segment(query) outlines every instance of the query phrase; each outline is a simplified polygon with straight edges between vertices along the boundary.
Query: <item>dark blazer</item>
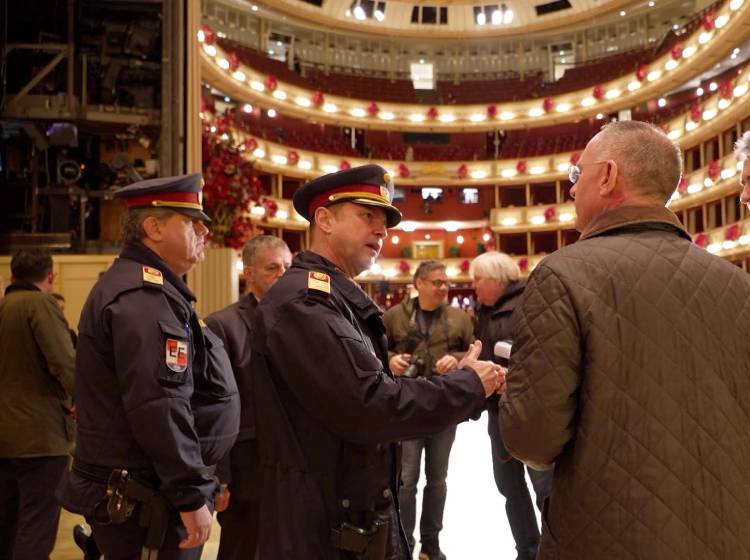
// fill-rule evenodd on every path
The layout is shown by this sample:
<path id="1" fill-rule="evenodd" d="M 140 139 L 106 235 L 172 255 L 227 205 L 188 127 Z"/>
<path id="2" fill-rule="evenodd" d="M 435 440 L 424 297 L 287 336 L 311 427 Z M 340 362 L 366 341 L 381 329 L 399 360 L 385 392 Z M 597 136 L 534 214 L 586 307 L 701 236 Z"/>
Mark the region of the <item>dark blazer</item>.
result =
<path id="1" fill-rule="evenodd" d="M 252 322 L 252 317 L 258 304 L 257 300 L 254 295 L 250 294 L 233 304 L 206 317 L 205 321 L 211 330 L 223 340 L 225 349 L 230 359 L 238 387 L 241 401 L 240 430 L 237 442 L 256 438 L 256 428 L 251 365 L 250 331 Z"/>

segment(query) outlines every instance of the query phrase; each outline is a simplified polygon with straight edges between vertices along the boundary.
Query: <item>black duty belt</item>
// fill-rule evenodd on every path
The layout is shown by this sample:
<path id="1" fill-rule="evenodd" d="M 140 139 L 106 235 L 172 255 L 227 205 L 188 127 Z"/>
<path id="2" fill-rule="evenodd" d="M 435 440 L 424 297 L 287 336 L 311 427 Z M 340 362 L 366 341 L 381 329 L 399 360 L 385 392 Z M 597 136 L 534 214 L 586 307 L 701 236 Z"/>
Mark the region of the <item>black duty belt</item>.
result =
<path id="1" fill-rule="evenodd" d="M 72 471 L 86 479 L 106 485 L 110 482 L 113 471 L 122 470 L 85 463 L 74 459 L 72 466 Z M 156 478 L 156 474 L 150 469 L 134 469 L 129 471 L 137 478 L 144 481 L 151 481 Z M 204 466 L 204 473 L 209 476 L 213 476 L 216 471 L 216 465 Z"/>

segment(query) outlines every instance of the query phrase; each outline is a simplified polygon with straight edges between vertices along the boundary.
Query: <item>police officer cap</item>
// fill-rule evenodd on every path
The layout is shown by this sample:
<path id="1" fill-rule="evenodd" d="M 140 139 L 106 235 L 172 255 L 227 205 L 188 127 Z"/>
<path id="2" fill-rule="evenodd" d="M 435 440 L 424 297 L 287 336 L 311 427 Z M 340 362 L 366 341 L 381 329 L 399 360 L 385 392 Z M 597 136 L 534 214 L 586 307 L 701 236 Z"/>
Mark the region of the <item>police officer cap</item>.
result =
<path id="1" fill-rule="evenodd" d="M 315 211 L 318 207 L 331 205 L 342 202 L 348 202 L 381 207 L 386 212 L 387 220 L 387 227 L 393 227 L 401 221 L 403 214 L 392 204 L 394 193 L 394 188 L 390 176 L 380 165 L 368 164 L 328 174 L 308 182 L 297 190 L 293 197 L 294 208 L 303 217 L 312 222 Z"/>
<path id="2" fill-rule="evenodd" d="M 186 175 L 158 178 L 139 181 L 117 190 L 113 195 L 117 198 L 123 199 L 128 209 L 149 208 L 166 208 L 210 223 L 210 218 L 203 212 L 202 197 L 202 178 L 200 172 Z"/>

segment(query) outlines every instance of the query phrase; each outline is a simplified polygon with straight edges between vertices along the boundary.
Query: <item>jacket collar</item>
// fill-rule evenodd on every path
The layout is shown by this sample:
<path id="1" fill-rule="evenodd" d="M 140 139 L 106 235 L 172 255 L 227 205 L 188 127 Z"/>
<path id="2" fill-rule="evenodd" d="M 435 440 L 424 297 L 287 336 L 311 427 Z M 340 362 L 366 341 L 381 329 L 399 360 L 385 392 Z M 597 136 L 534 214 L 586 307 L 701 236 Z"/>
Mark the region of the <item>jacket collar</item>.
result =
<path id="1" fill-rule="evenodd" d="M 626 205 L 607 211 L 597 216 L 581 234 L 580 240 L 586 239 L 614 232 L 618 230 L 635 228 L 642 229 L 670 229 L 676 234 L 689 240 L 693 240 L 686 231 L 675 214 L 665 207 L 659 206 L 635 205 Z"/>
<path id="2" fill-rule="evenodd" d="M 330 276 L 332 287 L 351 305 L 357 308 L 359 315 L 365 319 L 372 315 L 382 315 L 382 311 L 359 286 L 355 281 L 346 275 L 332 262 L 320 255 L 311 251 L 303 251 L 296 256 L 292 265 L 302 269 L 323 272 Z"/>
<path id="3" fill-rule="evenodd" d="M 411 298 L 405 298 L 400 304 L 403 308 L 404 312 L 409 316 L 418 309 L 420 309 L 418 296 Z M 443 303 L 434 310 L 435 314 L 435 318 L 441 316 L 443 311 L 447 304 Z"/>
<path id="4" fill-rule="evenodd" d="M 172 271 L 172 270 L 160 256 L 140 242 L 128 242 L 124 246 L 120 254 L 120 258 L 131 260 L 160 270 L 167 281 L 178 290 L 183 297 L 189 301 L 195 301 L 196 297 L 190 290 L 182 279 Z"/>
<path id="5" fill-rule="evenodd" d="M 39 287 L 34 284 L 20 281 L 15 281 L 6 287 L 5 291 L 5 295 L 15 291 L 41 291 Z"/>

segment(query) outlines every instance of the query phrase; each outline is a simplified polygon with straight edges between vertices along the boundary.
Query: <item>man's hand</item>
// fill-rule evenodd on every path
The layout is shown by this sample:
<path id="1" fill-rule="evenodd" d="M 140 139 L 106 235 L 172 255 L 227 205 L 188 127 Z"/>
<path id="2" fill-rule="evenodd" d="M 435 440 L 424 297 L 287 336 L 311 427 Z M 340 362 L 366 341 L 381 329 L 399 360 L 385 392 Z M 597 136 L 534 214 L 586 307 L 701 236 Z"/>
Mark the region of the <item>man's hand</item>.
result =
<path id="1" fill-rule="evenodd" d="M 447 372 L 456 368 L 458 364 L 458 360 L 453 356 L 449 354 L 446 354 L 439 359 L 435 364 L 435 371 L 439 374 L 443 374 Z"/>
<path id="2" fill-rule="evenodd" d="M 214 508 L 216 512 L 222 512 L 226 510 L 229 505 L 230 501 L 230 492 L 226 484 L 221 484 L 220 491 L 215 500 L 215 504 Z"/>
<path id="3" fill-rule="evenodd" d="M 480 361 L 477 359 L 481 353 L 482 345 L 480 340 L 476 340 L 469 348 L 464 356 L 458 364 L 458 368 L 468 367 L 474 370 L 482 383 L 487 398 L 504 385 L 505 379 L 505 370 L 497 364 L 487 361 Z"/>
<path id="4" fill-rule="evenodd" d="M 389 361 L 389 366 L 394 375 L 400 376 L 404 373 L 410 364 L 409 359 L 410 361 L 411 355 L 409 354 L 395 354 Z"/>
<path id="5" fill-rule="evenodd" d="M 187 538 L 183 540 L 179 543 L 179 548 L 191 548 L 199 546 L 205 543 L 208 539 L 210 535 L 212 516 L 206 504 L 197 510 L 186 512 L 180 512 L 180 518 L 187 531 Z"/>

